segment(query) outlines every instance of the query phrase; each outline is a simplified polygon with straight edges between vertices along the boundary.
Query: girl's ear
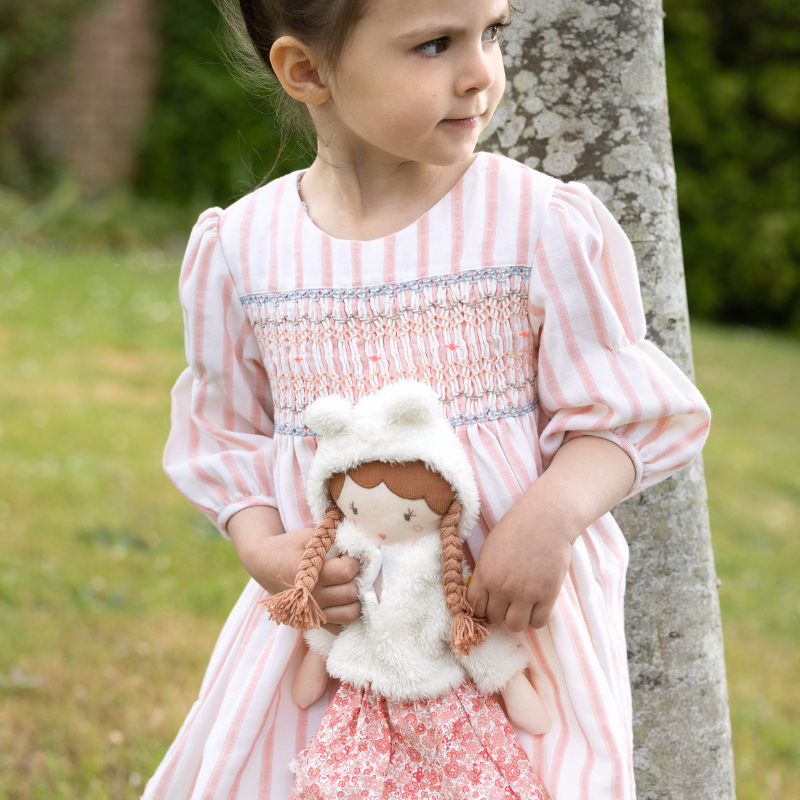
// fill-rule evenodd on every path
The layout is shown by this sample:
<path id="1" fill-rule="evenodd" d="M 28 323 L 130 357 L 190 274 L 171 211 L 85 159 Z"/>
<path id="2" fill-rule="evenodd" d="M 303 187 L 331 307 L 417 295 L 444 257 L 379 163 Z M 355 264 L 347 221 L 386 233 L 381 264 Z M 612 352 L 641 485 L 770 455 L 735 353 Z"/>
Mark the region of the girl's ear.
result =
<path id="1" fill-rule="evenodd" d="M 319 76 L 320 61 L 314 51 L 295 37 L 281 36 L 273 44 L 270 51 L 270 61 L 273 69 L 284 90 L 294 99 L 309 105 L 320 105 L 329 99 L 330 93 Z"/>

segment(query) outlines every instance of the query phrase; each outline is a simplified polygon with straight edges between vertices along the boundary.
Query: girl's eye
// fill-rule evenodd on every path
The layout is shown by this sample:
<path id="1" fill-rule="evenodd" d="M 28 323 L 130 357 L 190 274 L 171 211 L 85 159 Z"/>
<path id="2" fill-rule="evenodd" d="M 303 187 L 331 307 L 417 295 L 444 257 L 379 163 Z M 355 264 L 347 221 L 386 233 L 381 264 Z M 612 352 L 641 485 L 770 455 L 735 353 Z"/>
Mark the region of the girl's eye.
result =
<path id="1" fill-rule="evenodd" d="M 407 509 L 409 510 L 404 514 L 404 518 L 406 521 L 410 521 L 411 517 L 416 516 L 416 515 L 411 509 Z"/>
<path id="2" fill-rule="evenodd" d="M 447 38 L 438 38 L 425 43 L 416 47 L 416 51 L 426 56 L 434 56 L 443 53 L 447 48 Z"/>
<path id="3" fill-rule="evenodd" d="M 349 506 L 354 515 L 357 515 L 358 514 L 358 510 L 357 509 L 355 506 L 354 502 L 351 502 Z"/>
<path id="4" fill-rule="evenodd" d="M 506 22 L 507 23 L 496 23 L 490 26 L 485 29 L 482 38 L 486 41 L 494 43 L 502 40 L 502 35 L 504 30 L 509 27 L 510 23 Z"/>

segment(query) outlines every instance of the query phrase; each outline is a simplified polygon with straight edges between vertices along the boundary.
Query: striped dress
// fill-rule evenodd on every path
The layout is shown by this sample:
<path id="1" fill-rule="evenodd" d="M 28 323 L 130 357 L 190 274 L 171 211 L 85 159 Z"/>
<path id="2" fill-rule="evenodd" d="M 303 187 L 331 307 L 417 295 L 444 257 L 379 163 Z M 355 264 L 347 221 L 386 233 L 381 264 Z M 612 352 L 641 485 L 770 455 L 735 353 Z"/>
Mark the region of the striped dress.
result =
<path id="1" fill-rule="evenodd" d="M 180 491 L 225 533 L 229 517 L 251 504 L 277 507 L 287 531 L 314 526 L 303 489 L 317 442 L 302 412 L 317 397 L 336 392 L 352 401 L 400 377 L 430 383 L 470 456 L 481 495 L 481 520 L 468 537 L 469 559 L 475 560 L 489 531 L 546 467 L 564 441 L 585 434 L 606 438 L 623 448 L 635 465 L 634 493 L 669 476 L 697 455 L 708 432 L 709 410 L 695 387 L 645 336 L 645 323 L 632 247 L 606 208 L 581 184 L 563 184 L 502 156 L 480 153 L 456 186 L 417 221 L 391 236 L 369 241 L 336 240 L 318 229 L 306 213 L 297 189 L 298 173 L 275 180 L 224 210 L 212 209 L 202 214 L 191 236 L 180 279 L 189 366 L 173 388 L 172 432 L 165 453 L 165 469 Z M 536 684 L 554 723 L 545 736 L 517 735 L 553 800 L 634 800 L 631 703 L 623 625 L 623 601 L 628 548 L 609 513 L 588 528 L 574 545 L 571 565 L 548 627 L 526 634 L 539 665 Z M 288 764 L 314 734 L 336 687 L 305 711 L 292 703 L 290 685 L 303 653 L 299 633 L 269 621 L 261 604 L 267 593 L 251 580 L 230 615 L 215 647 L 197 700 L 145 792 L 145 800 L 286 800 L 293 781 Z"/>

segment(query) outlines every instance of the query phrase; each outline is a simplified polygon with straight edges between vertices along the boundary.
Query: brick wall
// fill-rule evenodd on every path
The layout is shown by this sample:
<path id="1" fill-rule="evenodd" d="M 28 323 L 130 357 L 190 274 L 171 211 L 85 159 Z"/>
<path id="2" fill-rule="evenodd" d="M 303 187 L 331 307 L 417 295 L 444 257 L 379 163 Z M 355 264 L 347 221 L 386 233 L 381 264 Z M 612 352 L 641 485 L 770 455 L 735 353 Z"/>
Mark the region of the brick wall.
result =
<path id="1" fill-rule="evenodd" d="M 35 133 L 45 146 L 74 176 L 87 195 L 100 194 L 129 180 L 132 174 L 143 128 L 147 118 L 156 75 L 157 41 L 151 21 L 150 0 L 103 0 L 99 7 L 75 26 L 73 52 L 67 61 L 49 66 L 51 88 L 35 100 L 32 116 Z"/>

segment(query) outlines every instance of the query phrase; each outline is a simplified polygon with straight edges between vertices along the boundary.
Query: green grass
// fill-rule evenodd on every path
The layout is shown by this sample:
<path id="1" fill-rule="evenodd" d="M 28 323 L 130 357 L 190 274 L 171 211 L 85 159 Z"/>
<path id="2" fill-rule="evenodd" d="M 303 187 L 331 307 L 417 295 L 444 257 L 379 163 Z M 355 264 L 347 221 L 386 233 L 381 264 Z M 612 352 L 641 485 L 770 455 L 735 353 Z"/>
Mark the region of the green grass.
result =
<path id="1" fill-rule="evenodd" d="M 88 800 L 137 798 L 196 696 L 217 632 L 247 579 L 231 546 L 179 496 L 160 470 L 160 456 L 168 430 L 168 390 L 184 365 L 181 316 L 176 295 L 178 257 L 153 254 L 64 253 L 0 249 L 0 728 L 0 799 Z M 800 445 L 800 343 L 758 334 L 697 325 L 694 332 L 698 379 L 716 414 L 706 454 L 714 541 L 721 586 L 740 800 L 800 798 L 800 752 L 796 734 L 800 712 L 800 595 L 795 577 L 800 571 L 800 470 L 796 464 Z"/>
<path id="2" fill-rule="evenodd" d="M 168 432 L 168 390 L 183 366 L 182 323 L 176 296 L 178 259 L 161 256 L 61 255 L 32 251 L 0 253 L 0 692 L 0 797 L 5 799 L 134 798 L 168 746 L 199 687 L 199 681 L 222 621 L 247 579 L 233 549 L 175 491 L 160 471 L 160 455 Z"/>
<path id="3" fill-rule="evenodd" d="M 713 542 L 720 587 L 737 772 L 737 795 L 740 800 L 800 798 L 800 530 L 800 342 L 761 333 L 694 325 L 695 358 L 698 381 L 714 412 L 713 430 L 705 452 Z"/>

